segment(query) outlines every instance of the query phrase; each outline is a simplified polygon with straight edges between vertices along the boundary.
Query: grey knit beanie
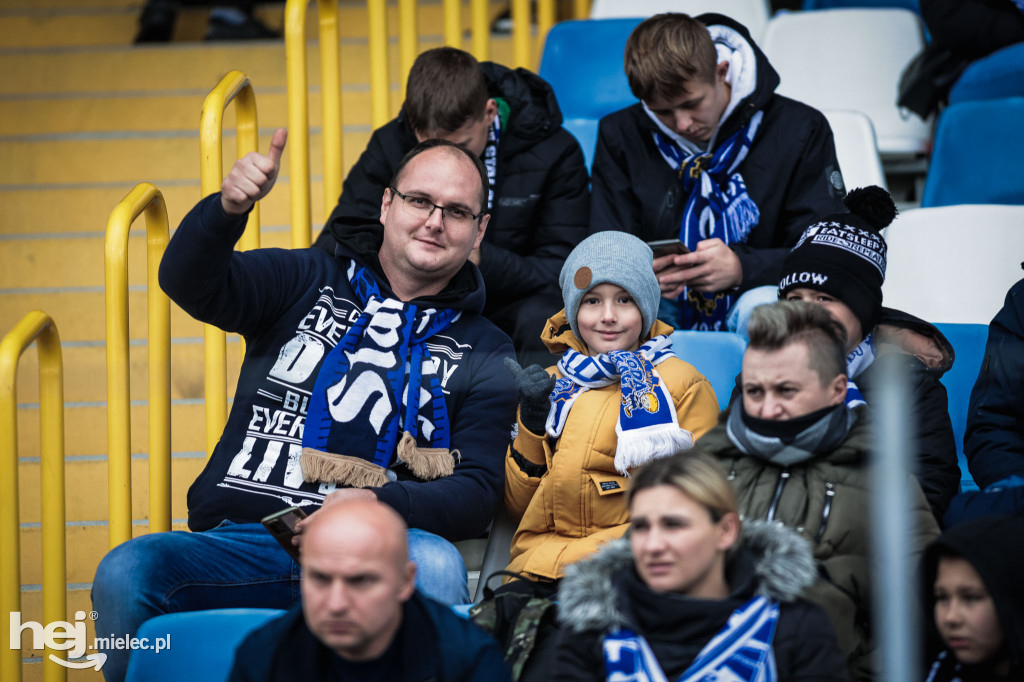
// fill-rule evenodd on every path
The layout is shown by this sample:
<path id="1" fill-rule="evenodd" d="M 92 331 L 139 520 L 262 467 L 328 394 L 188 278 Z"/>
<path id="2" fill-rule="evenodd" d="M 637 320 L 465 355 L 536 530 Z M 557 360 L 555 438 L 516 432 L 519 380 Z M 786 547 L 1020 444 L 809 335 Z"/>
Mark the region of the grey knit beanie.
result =
<path id="1" fill-rule="evenodd" d="M 621 287 L 632 296 L 642 315 L 643 329 L 641 340 L 648 334 L 656 318 L 661 295 L 659 285 L 653 270 L 653 252 L 645 242 L 633 235 L 619 231 L 605 231 L 591 235 L 576 246 L 567 258 L 561 270 L 559 281 L 562 292 L 566 316 L 574 334 L 581 339 L 577 323 L 577 316 L 581 300 L 585 293 L 599 284 L 610 283 Z"/>

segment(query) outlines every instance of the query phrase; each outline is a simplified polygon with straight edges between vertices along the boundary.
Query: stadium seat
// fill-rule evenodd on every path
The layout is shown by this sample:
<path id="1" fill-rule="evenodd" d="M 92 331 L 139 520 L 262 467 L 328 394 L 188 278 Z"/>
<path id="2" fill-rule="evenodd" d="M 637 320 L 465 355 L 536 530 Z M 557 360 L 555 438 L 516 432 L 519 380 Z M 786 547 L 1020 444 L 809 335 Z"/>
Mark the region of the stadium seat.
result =
<path id="1" fill-rule="evenodd" d="M 988 332 L 987 324 L 940 324 L 936 325 L 954 347 L 955 359 L 953 367 L 941 379 L 948 392 L 948 412 L 952 423 L 961 474 L 961 491 L 976 490 L 977 486 L 971 478 L 964 453 L 964 439 L 970 396 L 979 373 L 984 356 Z"/>
<path id="2" fill-rule="evenodd" d="M 630 89 L 623 68 L 623 53 L 627 38 L 641 19 L 640 18 L 566 21 L 557 24 L 548 32 L 538 74 L 552 85 L 564 118 L 563 126 L 576 136 L 581 145 L 589 169 L 596 145 L 598 120 L 605 115 L 637 102 Z"/>
<path id="3" fill-rule="evenodd" d="M 887 190 L 887 186 L 877 146 L 875 134 L 871 121 L 866 115 L 858 111 L 845 111 L 830 110 L 823 111 L 833 132 L 837 156 L 847 190 L 874 184 Z"/>
<path id="4" fill-rule="evenodd" d="M 988 324 L 1003 304 L 1006 292 L 1021 276 L 1020 264 L 1024 253 L 1024 206 L 962 205 L 949 207 L 912 209 L 900 214 L 885 231 L 888 248 L 888 260 L 883 292 L 885 305 L 917 316 L 934 323 Z"/>
<path id="5" fill-rule="evenodd" d="M 901 8 L 913 11 L 920 14 L 919 0 L 803 0 L 802 10 L 821 10 L 841 8 Z"/>
<path id="6" fill-rule="evenodd" d="M 1021 160 L 1024 156 L 1024 96 L 994 100 L 961 102 L 945 109 L 939 117 L 935 142 L 921 203 L 922 207 L 947 206 L 957 204 L 1007 204 L 1024 205 L 1024 183 L 1021 179 Z"/>
<path id="7" fill-rule="evenodd" d="M 762 43 L 764 51 L 782 78 L 779 93 L 823 110 L 860 110 L 871 119 L 876 133 L 878 149 L 882 157 L 903 157 L 922 154 L 927 150 L 930 137 L 930 124 L 911 114 L 903 115 L 896 104 L 897 84 L 904 67 L 923 47 L 922 21 L 915 13 L 904 9 L 835 9 L 811 12 L 779 13 L 769 20 Z"/>
<path id="8" fill-rule="evenodd" d="M 967 67 L 950 90 L 949 97 L 949 105 L 961 102 L 1024 96 L 1024 42 L 1004 48 L 972 63 Z"/>
<path id="9" fill-rule="evenodd" d="M 721 409 L 725 409 L 728 405 L 735 384 L 735 380 L 742 367 L 742 360 L 746 345 L 745 339 L 738 334 L 728 332 L 675 331 L 671 336 L 673 349 L 676 355 L 692 365 L 708 379 L 715 391 Z"/>
<path id="10" fill-rule="evenodd" d="M 483 599 L 488 577 L 498 571 L 504 570 L 509 565 L 511 543 L 518 526 L 517 522 L 508 514 L 503 505 L 500 506 L 491 526 L 480 572 L 480 576 L 475 595 L 474 602 L 479 602 Z M 496 578 L 492 587 L 497 587 L 498 582 Z"/>
<path id="11" fill-rule="evenodd" d="M 235 649 L 249 633 L 286 611 L 273 609 L 240 608 L 211 610 L 166 614 L 147 621 L 140 627 L 136 637 L 154 642 L 161 637 L 170 636 L 168 649 L 157 653 L 153 648 L 136 650 L 131 654 L 125 682 L 223 682 L 227 680 L 234 661 Z"/>
<path id="12" fill-rule="evenodd" d="M 619 0 L 594 0 L 591 9 L 590 18 L 595 19 L 632 17 L 648 17 L 661 12 L 681 12 L 694 16 L 704 13 L 714 12 L 728 16 L 747 27 L 755 41 L 759 41 L 771 13 L 768 0 L 633 0 L 626 2 Z"/>

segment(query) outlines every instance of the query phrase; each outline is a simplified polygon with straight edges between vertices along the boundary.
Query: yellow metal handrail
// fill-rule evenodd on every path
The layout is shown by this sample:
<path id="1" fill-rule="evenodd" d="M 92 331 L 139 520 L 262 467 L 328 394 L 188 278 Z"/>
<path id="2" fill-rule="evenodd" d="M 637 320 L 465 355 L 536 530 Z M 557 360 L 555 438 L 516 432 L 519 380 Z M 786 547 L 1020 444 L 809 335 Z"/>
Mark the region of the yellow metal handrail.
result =
<path id="1" fill-rule="evenodd" d="M 3 613 L 3 639 L 0 648 L 0 679 L 11 682 L 21 681 L 21 649 L 10 648 L 10 613 L 21 611 L 20 584 L 20 557 L 18 475 L 17 398 L 16 385 L 18 361 L 24 350 L 35 340 L 38 354 L 40 403 L 42 567 L 43 617 L 46 623 L 66 620 L 66 567 L 63 372 L 60 338 L 54 321 L 44 312 L 37 310 L 28 313 L 0 342 L 0 459 L 3 469 L 0 484 L 0 563 L 3 583 L 0 587 L 0 609 Z M 61 682 L 66 679 L 67 669 L 46 658 L 44 662 L 44 681 Z"/>
<path id="2" fill-rule="evenodd" d="M 132 538 L 130 370 L 128 284 L 128 242 L 131 225 L 144 212 L 147 243 L 148 351 L 149 381 L 149 531 L 170 531 L 171 523 L 170 480 L 171 464 L 170 339 L 170 301 L 157 284 L 159 265 L 169 239 L 168 217 L 163 196 L 157 188 L 148 183 L 140 183 L 110 212 L 105 239 L 105 273 L 107 385 L 108 464 L 109 544 L 112 548 Z"/>
<path id="3" fill-rule="evenodd" d="M 229 103 L 235 102 L 237 141 L 237 157 L 241 158 L 250 152 L 258 151 L 258 126 L 255 95 L 249 79 L 239 71 L 232 71 L 223 77 L 216 87 L 207 95 L 202 108 L 200 135 L 201 161 L 201 192 L 204 197 L 219 191 L 223 176 L 223 114 Z M 206 446 L 207 457 L 211 455 L 227 420 L 226 340 L 224 331 L 210 325 L 205 325 L 205 374 Z M 249 216 L 246 229 L 240 241 L 241 249 L 259 248 L 260 209 L 258 201 Z"/>
<path id="4" fill-rule="evenodd" d="M 390 93 L 390 81 L 388 69 L 388 37 L 386 0 L 367 0 L 368 21 L 369 68 L 371 105 L 371 125 L 375 129 L 387 123 L 390 117 L 389 97 Z M 333 207 L 336 194 L 332 194 L 327 202 L 329 206 L 327 216 Z M 325 201 L 327 198 L 327 189 L 325 185 Z M 340 191 L 340 185 L 336 188 Z"/>

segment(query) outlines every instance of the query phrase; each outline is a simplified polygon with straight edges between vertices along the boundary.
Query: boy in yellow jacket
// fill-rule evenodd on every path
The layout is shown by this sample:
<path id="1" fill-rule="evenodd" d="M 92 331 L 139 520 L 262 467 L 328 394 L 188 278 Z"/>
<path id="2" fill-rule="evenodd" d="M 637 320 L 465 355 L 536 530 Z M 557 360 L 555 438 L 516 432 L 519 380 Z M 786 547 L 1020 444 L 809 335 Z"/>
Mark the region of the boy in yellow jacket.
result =
<path id="1" fill-rule="evenodd" d="M 565 308 L 548 320 L 541 337 L 551 352 L 562 356 L 556 365 L 545 370 L 536 364 L 523 369 L 512 360 L 506 361 L 519 389 L 519 413 L 514 438 L 506 453 L 505 505 L 519 525 L 512 542 L 510 570 L 553 585 L 562 577 L 566 566 L 593 553 L 602 543 L 621 537 L 629 524 L 625 497 L 630 471 L 651 460 L 684 451 L 715 424 L 719 410 L 713 387 L 693 366 L 673 355 L 669 334 L 674 330 L 656 319 L 661 290 L 652 270 L 653 251 L 643 241 L 625 232 L 598 232 L 580 243 L 567 258 L 559 277 Z"/>

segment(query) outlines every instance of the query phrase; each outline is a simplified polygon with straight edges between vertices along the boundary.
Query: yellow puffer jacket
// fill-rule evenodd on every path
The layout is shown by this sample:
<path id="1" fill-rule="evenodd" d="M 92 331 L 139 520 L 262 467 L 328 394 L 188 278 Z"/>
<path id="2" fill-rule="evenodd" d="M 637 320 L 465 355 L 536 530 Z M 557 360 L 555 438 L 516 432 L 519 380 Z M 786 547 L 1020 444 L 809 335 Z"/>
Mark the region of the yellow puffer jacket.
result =
<path id="1" fill-rule="evenodd" d="M 629 480 L 613 467 L 617 441 L 615 431 L 621 400 L 619 383 L 583 392 L 575 402 L 560 437 L 553 443 L 549 436 L 533 434 L 519 422 L 516 437 L 507 450 L 505 465 L 505 504 L 512 517 L 521 520 L 512 542 L 509 570 L 547 579 L 561 578 L 566 566 L 592 554 L 602 543 L 622 537 L 629 520 L 624 496 Z M 677 358 L 670 358 L 655 367 L 675 401 L 679 425 L 698 438 L 716 424 L 719 407 L 712 385 L 691 365 Z M 560 354 L 569 347 L 586 354 L 586 346 L 573 334 L 562 311 L 549 319 L 541 338 L 552 352 Z M 657 320 L 650 331 L 652 336 L 671 333 L 672 328 Z M 561 376 L 555 366 L 547 369 L 551 375 Z"/>

